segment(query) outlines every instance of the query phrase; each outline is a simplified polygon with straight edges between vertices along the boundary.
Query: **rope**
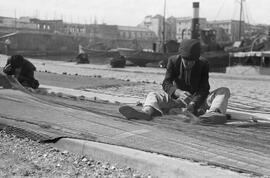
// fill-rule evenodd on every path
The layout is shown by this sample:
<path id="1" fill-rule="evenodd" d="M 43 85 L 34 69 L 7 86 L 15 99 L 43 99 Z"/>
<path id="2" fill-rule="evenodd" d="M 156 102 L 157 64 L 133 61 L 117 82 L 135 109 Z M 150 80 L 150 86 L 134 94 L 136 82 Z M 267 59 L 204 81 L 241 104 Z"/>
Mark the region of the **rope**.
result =
<path id="1" fill-rule="evenodd" d="M 235 18 L 237 11 L 236 9 L 238 9 L 237 6 L 234 5 L 234 9 L 232 19 L 236 19 Z"/>
<path id="2" fill-rule="evenodd" d="M 252 17 L 252 13 L 251 15 L 250 9 L 247 3 L 246 4 L 245 2 L 244 7 L 247 13 L 246 14 L 248 21 L 248 23 L 254 22 L 253 18 Z"/>
<path id="3" fill-rule="evenodd" d="M 215 18 L 215 20 L 216 20 L 220 13 L 223 7 L 226 0 L 223 0 L 222 4 L 219 9 Z"/>

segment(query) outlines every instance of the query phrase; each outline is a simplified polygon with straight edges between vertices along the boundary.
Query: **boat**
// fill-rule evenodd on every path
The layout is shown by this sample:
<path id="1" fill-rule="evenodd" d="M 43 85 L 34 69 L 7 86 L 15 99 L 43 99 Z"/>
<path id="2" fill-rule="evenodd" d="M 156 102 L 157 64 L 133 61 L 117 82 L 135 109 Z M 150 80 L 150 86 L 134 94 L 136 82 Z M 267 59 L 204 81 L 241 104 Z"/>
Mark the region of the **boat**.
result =
<path id="1" fill-rule="evenodd" d="M 84 47 L 81 45 L 79 45 L 79 53 L 78 55 L 86 54 L 88 59 L 89 63 L 98 64 L 110 64 L 112 60 L 120 59 L 121 57 L 120 53 L 118 51 L 110 50 L 93 49 L 87 48 L 89 47 Z M 121 67 L 123 67 L 122 64 Z"/>
<path id="2" fill-rule="evenodd" d="M 259 35 L 255 35 L 249 38 L 244 39 L 239 41 L 235 41 L 232 46 L 227 47 L 226 46 L 225 51 L 230 53 L 233 52 L 245 52 L 256 51 L 260 51 L 264 49 L 267 44 L 268 42 L 269 44 L 269 39 L 268 35 L 264 34 L 257 34 Z"/>
<path id="3" fill-rule="evenodd" d="M 251 38 L 240 41 L 236 41 L 233 46 L 234 47 L 227 48 L 226 50 L 229 54 L 229 67 L 241 66 L 246 68 L 246 71 L 250 71 L 252 68 L 254 72 L 255 70 L 255 74 L 270 75 L 270 38 L 269 34 L 258 34 L 251 37 Z"/>
<path id="4" fill-rule="evenodd" d="M 118 49 L 113 49 L 109 51 L 118 51 L 120 55 L 124 57 L 126 60 L 126 61 L 131 63 L 131 65 L 136 65 L 142 67 L 148 66 L 146 65 L 148 64 L 153 64 L 158 65 L 159 62 L 165 60 L 166 58 L 166 57 L 163 53 L 159 52 L 155 52 L 148 50 L 139 50 L 127 48 L 116 48 Z"/>

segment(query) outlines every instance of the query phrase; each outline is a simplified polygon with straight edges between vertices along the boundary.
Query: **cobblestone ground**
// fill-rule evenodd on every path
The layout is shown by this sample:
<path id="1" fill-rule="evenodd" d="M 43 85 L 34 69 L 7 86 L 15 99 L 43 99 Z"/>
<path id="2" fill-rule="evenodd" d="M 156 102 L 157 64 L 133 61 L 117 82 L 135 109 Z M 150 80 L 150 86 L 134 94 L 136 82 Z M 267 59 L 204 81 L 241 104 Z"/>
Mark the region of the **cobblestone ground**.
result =
<path id="1" fill-rule="evenodd" d="M 118 94 L 122 93 L 126 95 L 133 95 L 145 97 L 148 92 L 153 91 L 158 91 L 162 90 L 160 84 L 164 77 L 165 69 L 157 68 L 150 68 L 128 67 L 121 69 L 113 69 L 105 65 L 96 65 L 92 64 L 82 65 L 75 65 L 72 63 L 67 63 L 59 61 L 32 60 L 37 67 L 39 71 L 45 71 L 62 74 L 62 73 L 89 76 L 99 76 L 103 78 L 113 78 L 136 82 L 141 82 L 136 87 L 132 86 L 105 88 L 99 88 L 101 91 L 114 92 Z M 270 114 L 270 76 L 261 76 L 239 75 L 231 77 L 230 75 L 224 74 L 210 74 L 210 80 L 211 89 L 224 86 L 229 88 L 231 91 L 231 97 L 229 101 L 229 108 L 232 108 L 242 110 L 247 110 L 250 112 L 258 112 Z M 2 67 L 5 63 L 5 59 L 0 61 Z M 233 70 L 244 70 L 240 68 L 236 68 Z M 5 55 L 0 57 L 4 59 Z"/>
<path id="2" fill-rule="evenodd" d="M 224 86 L 228 87 L 231 91 L 231 97 L 229 101 L 229 107 L 237 109 L 242 109 L 247 110 L 251 112 L 257 112 L 266 113 L 270 114 L 270 91 L 269 93 L 270 85 L 270 81 L 251 80 L 247 80 L 241 79 L 243 80 L 223 79 L 211 79 L 210 82 L 213 87 L 211 88 L 213 89 L 219 87 Z"/>
<path id="3" fill-rule="evenodd" d="M 219 87 L 228 87 L 231 92 L 231 96 L 229 102 L 229 108 L 235 108 L 233 109 L 243 110 L 251 112 L 264 113 L 270 113 L 270 91 L 269 93 L 270 85 L 270 81 L 251 80 L 239 79 L 235 79 L 213 78 L 209 79 L 211 87 L 211 91 Z M 139 83 L 136 87 L 132 86 L 115 87 L 109 88 L 98 88 L 105 92 L 118 93 L 122 93 L 125 95 L 135 95 L 139 96 L 143 98 L 146 97 L 147 93 L 154 91 L 162 91 L 161 84 L 153 83 Z"/>

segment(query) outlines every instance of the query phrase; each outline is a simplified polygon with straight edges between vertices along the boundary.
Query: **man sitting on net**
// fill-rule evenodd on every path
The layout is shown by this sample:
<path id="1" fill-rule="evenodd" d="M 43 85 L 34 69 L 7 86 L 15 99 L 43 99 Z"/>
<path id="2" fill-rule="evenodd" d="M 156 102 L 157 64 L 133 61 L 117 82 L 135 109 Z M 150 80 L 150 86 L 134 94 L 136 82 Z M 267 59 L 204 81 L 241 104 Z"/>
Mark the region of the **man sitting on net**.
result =
<path id="1" fill-rule="evenodd" d="M 211 122 L 217 120 L 227 120 L 226 114 L 227 106 L 230 95 L 230 91 L 228 88 L 224 87 L 219 88 L 209 93 L 210 87 L 208 79 L 209 79 L 209 65 L 206 59 L 200 58 L 200 42 L 194 39 L 181 41 L 179 55 L 174 56 L 169 59 L 165 76 L 162 85 L 164 92 L 150 92 L 147 96 L 143 107 L 141 111 L 136 110 L 129 106 L 123 106 L 119 108 L 119 112 L 124 115 L 128 119 L 135 119 L 150 120 L 154 117 L 169 113 L 173 110 L 187 111 L 197 116 L 202 120 Z"/>
<path id="2" fill-rule="evenodd" d="M 30 87 L 34 89 L 37 89 L 39 86 L 39 82 L 34 77 L 34 71 L 36 71 L 36 67 L 29 61 L 22 56 L 20 55 L 14 55 L 9 58 L 8 59 L 6 65 L 3 70 L 4 73 L 8 75 L 14 75 L 15 77 L 20 83 L 22 85 L 25 87 Z"/>

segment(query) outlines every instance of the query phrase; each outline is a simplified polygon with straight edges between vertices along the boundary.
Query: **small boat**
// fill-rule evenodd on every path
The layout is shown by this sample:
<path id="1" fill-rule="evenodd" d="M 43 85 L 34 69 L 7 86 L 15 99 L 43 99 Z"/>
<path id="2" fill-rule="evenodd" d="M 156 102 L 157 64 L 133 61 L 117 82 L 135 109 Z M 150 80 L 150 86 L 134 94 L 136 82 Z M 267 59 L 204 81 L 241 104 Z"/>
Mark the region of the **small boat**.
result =
<path id="1" fill-rule="evenodd" d="M 79 55 L 82 54 L 87 54 L 88 59 L 89 61 L 89 63 L 98 64 L 109 64 L 112 59 L 120 58 L 121 57 L 120 53 L 116 51 L 104 50 L 91 49 L 84 47 L 83 48 L 80 44 L 79 49 Z"/>
<path id="2" fill-rule="evenodd" d="M 148 51 L 142 50 L 138 50 L 126 48 L 116 48 L 118 49 L 113 49 L 113 51 L 118 51 L 120 54 L 122 56 L 128 61 L 132 63 L 141 67 L 145 67 L 146 65 L 150 63 L 154 63 L 158 65 L 159 62 L 165 60 L 166 58 L 166 57 L 163 53 L 157 52 Z"/>

